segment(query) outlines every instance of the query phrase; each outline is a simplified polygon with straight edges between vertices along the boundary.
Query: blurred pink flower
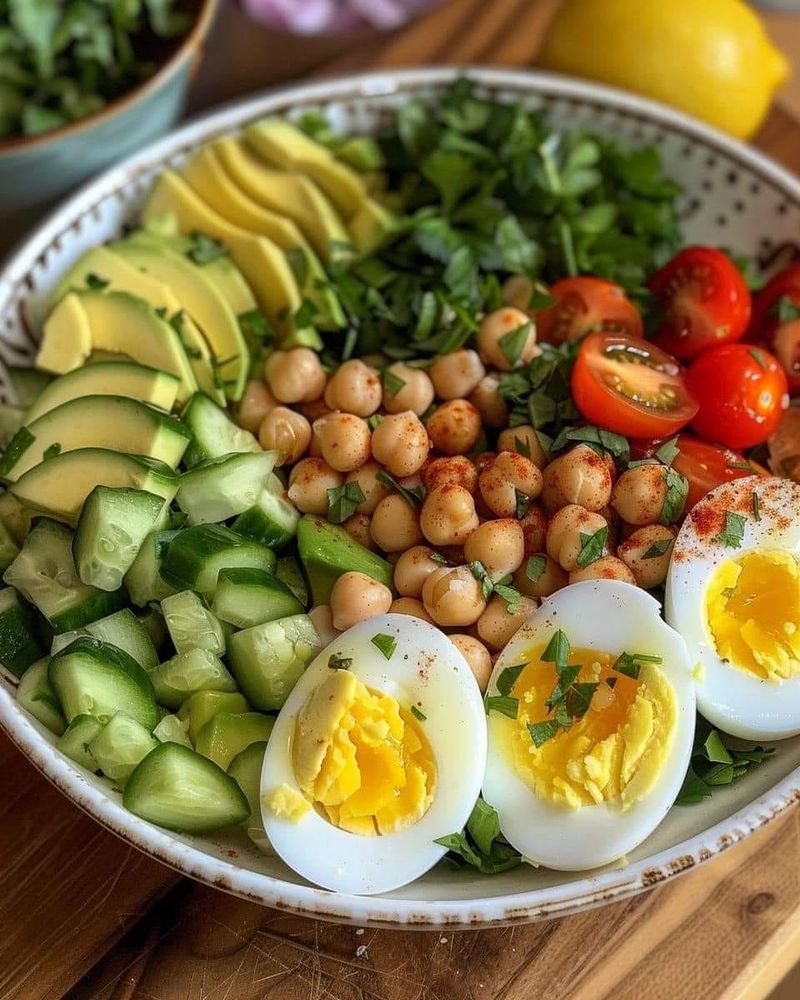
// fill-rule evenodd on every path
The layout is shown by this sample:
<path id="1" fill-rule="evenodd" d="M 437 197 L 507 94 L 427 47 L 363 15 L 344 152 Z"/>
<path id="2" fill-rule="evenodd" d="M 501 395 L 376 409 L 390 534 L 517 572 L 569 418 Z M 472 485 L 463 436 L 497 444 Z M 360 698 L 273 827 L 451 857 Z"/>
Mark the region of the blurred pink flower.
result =
<path id="1" fill-rule="evenodd" d="M 364 27 L 371 27 L 381 30 L 390 30 L 399 26 L 435 4 L 439 0 L 242 0 L 245 10 L 254 18 L 272 27 L 298 34 L 316 34 L 344 32 Z"/>

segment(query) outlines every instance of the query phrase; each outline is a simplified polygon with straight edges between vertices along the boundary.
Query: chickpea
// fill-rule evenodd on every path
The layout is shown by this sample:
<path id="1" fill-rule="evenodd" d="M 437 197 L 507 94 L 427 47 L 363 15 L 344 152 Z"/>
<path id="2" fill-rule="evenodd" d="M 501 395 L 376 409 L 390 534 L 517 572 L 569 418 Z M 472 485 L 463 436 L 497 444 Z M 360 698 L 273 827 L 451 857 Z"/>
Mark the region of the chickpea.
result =
<path id="1" fill-rule="evenodd" d="M 469 535 L 464 546 L 464 557 L 467 562 L 479 561 L 484 567 L 493 583 L 520 568 L 524 555 L 524 537 L 522 528 L 516 520 L 509 518 L 501 518 L 484 522 Z"/>
<path id="2" fill-rule="evenodd" d="M 237 419 L 240 426 L 254 434 L 257 434 L 260 424 L 268 412 L 277 405 L 277 400 L 264 382 L 257 379 L 252 379 L 247 382 L 238 407 Z"/>
<path id="3" fill-rule="evenodd" d="M 370 529 L 373 539 L 379 548 L 387 553 L 403 551 L 424 542 L 418 510 L 397 493 L 393 493 L 379 502 L 373 513 Z"/>
<path id="4" fill-rule="evenodd" d="M 276 350 L 266 359 L 264 368 L 265 378 L 276 399 L 283 403 L 311 402 L 322 396 L 326 386 L 326 376 L 317 354 L 309 348 L 300 347 L 286 351 Z"/>
<path id="5" fill-rule="evenodd" d="M 666 577 L 676 532 L 673 528 L 657 524 L 644 526 L 637 529 L 617 548 L 617 555 L 631 570 L 638 585 L 645 589 L 651 589 L 663 583 Z"/>
<path id="6" fill-rule="evenodd" d="M 346 483 L 357 482 L 365 498 L 355 509 L 359 513 L 371 515 L 379 502 L 391 492 L 390 488 L 377 479 L 378 473 L 382 471 L 382 467 L 374 461 L 369 461 L 356 470 L 349 472 L 345 479 Z"/>
<path id="7" fill-rule="evenodd" d="M 316 420 L 313 425 L 314 434 L 318 441 L 322 456 L 331 467 L 341 472 L 349 472 L 359 468 L 367 462 L 370 456 L 371 435 L 368 424 L 361 418 L 353 414 L 336 412 Z"/>
<path id="8" fill-rule="evenodd" d="M 367 417 L 376 412 L 381 405 L 382 397 L 382 389 L 380 377 L 376 371 L 357 358 L 342 363 L 329 379 L 324 394 L 325 404 L 333 410 L 339 410 L 363 417 Z"/>
<path id="9" fill-rule="evenodd" d="M 394 585 L 400 596 L 417 598 L 421 595 L 424 582 L 430 574 L 440 568 L 440 564 L 430 558 L 433 551 L 428 545 L 417 545 L 403 552 L 395 565 L 394 574 Z"/>
<path id="10" fill-rule="evenodd" d="M 339 633 L 333 627 L 332 613 L 329 605 L 320 605 L 309 610 L 308 615 L 316 631 L 323 646 L 334 640 Z"/>
<path id="11" fill-rule="evenodd" d="M 598 511 L 605 519 L 608 525 L 607 545 L 610 550 L 615 549 L 619 541 L 623 525 L 621 520 L 615 509 L 612 506 L 608 505 Z"/>
<path id="12" fill-rule="evenodd" d="M 366 514 L 356 512 L 344 521 L 341 526 L 355 541 L 366 548 L 373 550 L 377 548 L 371 534 L 371 517 Z"/>
<path id="13" fill-rule="evenodd" d="M 385 370 L 405 384 L 394 394 L 389 387 L 395 385 L 394 380 L 384 377 L 383 392 L 383 407 L 389 414 L 410 411 L 420 416 L 429 408 L 434 399 L 434 386 L 429 376 L 423 369 L 413 368 L 400 362 L 395 362 Z"/>
<path id="14" fill-rule="evenodd" d="M 531 503 L 527 513 L 518 521 L 523 532 L 524 544 L 524 554 L 525 558 L 537 553 L 544 552 L 548 521 L 546 516 L 537 504 Z"/>
<path id="15" fill-rule="evenodd" d="M 492 671 L 492 662 L 490 654 L 485 645 L 471 635 L 463 633 L 450 634 L 451 640 L 467 662 L 475 678 L 481 693 L 486 691 Z"/>
<path id="16" fill-rule="evenodd" d="M 496 452 L 485 451 L 480 453 L 475 459 L 474 462 L 476 470 L 479 476 L 482 473 L 492 465 L 497 456 Z"/>
<path id="17" fill-rule="evenodd" d="M 537 498 L 542 488 L 542 473 L 533 461 L 516 452 L 504 451 L 498 454 L 494 460 L 479 476 L 479 489 L 484 501 L 491 511 L 499 517 L 513 517 L 516 513 L 519 493 L 531 498 Z"/>
<path id="18" fill-rule="evenodd" d="M 279 454 L 277 465 L 281 466 L 297 462 L 309 448 L 312 436 L 310 423 L 303 415 L 287 407 L 277 405 L 267 413 L 260 425 L 258 435 L 261 446 L 266 450 L 276 450 Z"/>
<path id="19" fill-rule="evenodd" d="M 607 521 L 598 513 L 589 511 L 577 505 L 569 505 L 562 508 L 553 516 L 548 527 L 546 543 L 546 549 L 549 556 L 561 564 L 562 568 L 570 572 L 579 568 L 578 558 L 583 546 L 580 535 L 593 535 L 603 528 L 607 529 Z M 608 551 L 604 545 L 602 555 Z"/>
<path id="20" fill-rule="evenodd" d="M 507 428 L 498 435 L 498 450 L 517 452 L 530 458 L 540 469 L 544 469 L 549 457 L 547 451 L 543 448 L 539 434 L 531 425 L 520 425 L 512 428 Z"/>
<path id="21" fill-rule="evenodd" d="M 433 448 L 444 455 L 452 456 L 464 454 L 474 448 L 480 438 L 482 427 L 480 415 L 476 407 L 466 399 L 455 399 L 444 403 L 433 412 L 427 422 L 427 429 Z"/>
<path id="22" fill-rule="evenodd" d="M 536 342 L 536 333 L 535 326 L 529 315 L 515 307 L 505 307 L 486 315 L 482 321 L 476 337 L 479 355 L 484 363 L 501 371 L 507 371 L 528 363 L 541 352 Z M 525 340 L 517 357 L 516 364 L 512 364 L 503 349 L 506 342 L 503 338 L 527 325 L 528 330 Z"/>
<path id="23" fill-rule="evenodd" d="M 535 598 L 542 598 L 548 596 L 567 585 L 568 581 L 568 575 L 558 562 L 543 553 L 535 553 L 531 556 L 527 557 L 521 566 L 515 573 L 513 577 L 513 583 L 516 589 L 527 596 Z"/>
<path id="24" fill-rule="evenodd" d="M 392 475 L 402 477 L 413 475 L 421 469 L 428 456 L 430 445 L 426 429 L 415 413 L 409 410 L 401 413 L 391 414 L 383 418 L 372 434 L 372 452 L 375 459 L 387 468 Z"/>
<path id="25" fill-rule="evenodd" d="M 321 458 L 309 457 L 296 464 L 292 469 L 289 477 L 288 498 L 302 512 L 326 517 L 328 510 L 328 489 L 340 487 L 344 478 L 341 473 L 333 469 Z"/>
<path id="26" fill-rule="evenodd" d="M 537 606 L 537 602 L 527 597 L 523 597 L 519 602 L 515 612 L 511 613 L 509 604 L 498 595 L 494 595 L 477 621 L 477 630 L 479 638 L 488 646 L 496 651 L 502 649 L 524 623 Z"/>
<path id="27" fill-rule="evenodd" d="M 401 597 L 394 600 L 390 608 L 390 613 L 402 614 L 418 618 L 431 624 L 435 624 L 426 610 L 422 601 L 416 598 L 408 597 Z"/>
<path id="28" fill-rule="evenodd" d="M 667 480 L 668 470 L 665 466 L 655 463 L 649 463 L 626 470 L 619 478 L 615 484 L 610 503 L 624 521 L 633 525 L 646 525 L 659 523 L 667 490 Z"/>
<path id="29" fill-rule="evenodd" d="M 467 565 L 452 567 L 441 567 L 428 577 L 423 585 L 422 598 L 425 608 L 437 624 L 444 627 L 459 626 L 468 626 L 476 622 L 486 607 L 486 603 L 480 582 L 475 578 Z"/>
<path id="30" fill-rule="evenodd" d="M 476 407 L 485 426 L 493 428 L 502 428 L 507 426 L 509 415 L 509 408 L 499 392 L 499 379 L 496 374 L 490 373 L 484 376 L 468 396 L 468 400 Z"/>
<path id="31" fill-rule="evenodd" d="M 343 574 L 337 579 L 331 591 L 330 602 L 333 626 L 340 632 L 360 622 L 389 611 L 393 600 L 391 590 L 383 584 L 362 573 L 350 571 Z"/>
<path id="32" fill-rule="evenodd" d="M 547 513 L 552 513 L 570 504 L 576 504 L 588 510 L 598 511 L 609 503 L 612 490 L 612 478 L 604 459 L 586 444 L 579 444 L 571 450 L 553 459 L 544 469 L 541 501 Z"/>
<path id="33" fill-rule="evenodd" d="M 422 506 L 420 517 L 420 524 L 425 537 L 433 546 L 456 545 L 463 543 L 479 524 L 472 495 L 461 486 L 450 484 L 432 490 L 427 496 Z"/>
<path id="34" fill-rule="evenodd" d="M 458 485 L 473 494 L 477 486 L 477 470 L 471 461 L 464 456 L 436 457 L 424 468 L 422 477 L 426 490 L 430 492 L 442 486 L 453 484 Z"/>
<path id="35" fill-rule="evenodd" d="M 587 580 L 615 580 L 632 584 L 636 583 L 634 575 L 628 566 L 620 559 L 611 555 L 605 555 L 584 567 L 572 570 L 569 575 L 569 582 L 574 583 Z"/>
<path id="36" fill-rule="evenodd" d="M 503 284 L 501 291 L 503 301 L 505 305 L 514 307 L 521 310 L 526 311 L 531 303 L 534 291 L 534 285 L 531 279 L 521 274 L 510 275 Z"/>
<path id="37" fill-rule="evenodd" d="M 297 404 L 297 408 L 308 421 L 313 424 L 314 421 L 333 412 L 334 411 L 325 404 L 324 397 L 308 402 Z"/>
<path id="38" fill-rule="evenodd" d="M 436 395 L 443 400 L 466 398 L 477 386 L 485 374 L 485 369 L 476 351 L 464 348 L 437 357 L 428 370 L 428 374 L 433 384 Z"/>

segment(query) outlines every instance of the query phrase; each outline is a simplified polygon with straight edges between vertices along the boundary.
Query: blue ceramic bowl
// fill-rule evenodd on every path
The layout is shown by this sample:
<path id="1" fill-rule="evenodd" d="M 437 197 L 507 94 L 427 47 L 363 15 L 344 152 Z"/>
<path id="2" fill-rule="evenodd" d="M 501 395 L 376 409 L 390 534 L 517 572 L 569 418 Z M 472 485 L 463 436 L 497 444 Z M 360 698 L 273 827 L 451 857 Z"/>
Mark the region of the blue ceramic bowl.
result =
<path id="1" fill-rule="evenodd" d="M 192 28 L 169 57 L 149 79 L 96 112 L 67 125 L 33 137 L 12 138 L 0 141 L 0 217 L 14 217 L 36 206 L 42 206 L 88 177 L 148 144 L 171 128 L 181 115 L 192 76 L 214 16 L 218 0 L 200 0 Z"/>

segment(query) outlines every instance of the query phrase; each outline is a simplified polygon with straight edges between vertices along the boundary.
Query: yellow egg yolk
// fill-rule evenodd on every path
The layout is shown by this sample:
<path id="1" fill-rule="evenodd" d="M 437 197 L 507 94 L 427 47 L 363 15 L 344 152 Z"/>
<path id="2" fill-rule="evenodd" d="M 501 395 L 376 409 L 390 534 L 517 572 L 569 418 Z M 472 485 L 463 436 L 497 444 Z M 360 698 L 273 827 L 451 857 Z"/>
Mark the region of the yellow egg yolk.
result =
<path id="1" fill-rule="evenodd" d="M 787 552 L 753 550 L 736 559 L 728 560 L 720 565 L 711 578 L 705 596 L 705 611 L 707 624 L 719 657 L 739 669 L 766 680 L 778 682 L 800 673 L 800 574 L 796 560 Z"/>
<path id="2" fill-rule="evenodd" d="M 299 822 L 309 811 L 311 807 L 307 799 L 295 789 L 285 783 L 265 794 L 262 799 L 263 804 L 277 815 L 288 819 L 292 822 Z"/>
<path id="3" fill-rule="evenodd" d="M 293 740 L 293 765 L 298 784 L 316 810 L 333 824 L 351 833 L 370 835 L 393 833 L 411 826 L 425 814 L 432 802 L 436 785 L 436 765 L 430 744 L 414 718 L 390 695 L 369 689 L 348 670 L 334 670 L 314 692 L 298 715 Z"/>
<path id="4" fill-rule="evenodd" d="M 537 748 L 527 726 L 553 717 L 545 703 L 558 682 L 554 664 L 540 660 L 541 650 L 531 656 L 512 688 L 512 696 L 518 699 L 517 720 L 509 720 L 506 729 L 515 771 L 536 795 L 558 806 L 574 809 L 603 802 L 616 803 L 624 810 L 650 791 L 669 753 L 677 724 L 677 701 L 673 687 L 659 667 L 652 663 L 642 663 L 637 680 L 612 669 L 616 656 L 587 649 L 572 649 L 568 661 L 581 666 L 577 682 L 598 682 L 586 713 Z"/>

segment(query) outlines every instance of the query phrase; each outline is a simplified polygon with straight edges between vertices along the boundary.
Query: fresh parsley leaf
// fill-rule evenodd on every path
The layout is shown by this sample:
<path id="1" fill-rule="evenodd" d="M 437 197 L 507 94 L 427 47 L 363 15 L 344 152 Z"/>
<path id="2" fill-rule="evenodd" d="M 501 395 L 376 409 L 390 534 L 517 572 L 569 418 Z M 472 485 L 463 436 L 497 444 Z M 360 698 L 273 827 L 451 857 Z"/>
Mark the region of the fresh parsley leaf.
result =
<path id="1" fill-rule="evenodd" d="M 397 644 L 396 638 L 390 635 L 383 633 L 378 633 L 371 638 L 371 642 L 382 654 L 388 660 L 391 658 L 395 651 Z"/>
<path id="2" fill-rule="evenodd" d="M 435 840 L 436 843 L 448 849 L 447 859 L 454 867 L 470 866 L 485 874 L 494 874 L 511 869 L 521 863 L 521 856 L 501 836 L 498 816 L 493 807 L 479 797 L 474 807 L 464 830 Z"/>
<path id="3" fill-rule="evenodd" d="M 383 385 L 387 393 L 392 396 L 396 396 L 405 387 L 407 383 L 388 368 L 383 371 Z"/>
<path id="4" fill-rule="evenodd" d="M 292 247 L 284 252 L 287 260 L 299 287 L 302 288 L 306 286 L 309 272 L 309 262 L 307 252 L 301 247 Z"/>
<path id="5" fill-rule="evenodd" d="M 295 328 L 302 329 L 312 325 L 312 322 L 318 311 L 317 306 L 310 299 L 304 298 L 292 317 Z"/>
<path id="6" fill-rule="evenodd" d="M 595 532 L 591 534 L 580 532 L 579 535 L 581 546 L 580 550 L 576 558 L 577 563 L 581 567 L 586 567 L 601 557 L 605 551 L 608 534 L 608 526 L 604 525 Z"/>
<path id="7" fill-rule="evenodd" d="M 553 662 L 557 667 L 566 665 L 569 657 L 570 647 L 568 639 L 563 630 L 558 629 L 552 635 L 545 649 L 540 656 L 540 660 L 544 662 Z"/>
<path id="8" fill-rule="evenodd" d="M 582 717 L 588 709 L 591 703 L 592 698 L 598 686 L 598 682 L 575 682 L 569 688 L 566 693 L 567 710 L 569 714 L 573 719 Z"/>
<path id="9" fill-rule="evenodd" d="M 518 612 L 522 602 L 522 596 L 517 589 L 501 583 L 497 583 L 493 587 L 494 592 L 506 602 L 507 606 L 507 612 L 513 615 Z"/>
<path id="10" fill-rule="evenodd" d="M 630 458 L 630 446 L 628 440 L 622 435 L 592 425 L 583 427 L 562 429 L 551 445 L 551 451 L 556 452 L 560 451 L 571 443 L 586 443 L 598 450 L 607 452 L 623 465 L 627 465 Z"/>
<path id="11" fill-rule="evenodd" d="M 269 323 L 264 313 L 260 309 L 256 308 L 247 312 L 239 314 L 237 318 L 238 324 L 243 334 L 247 340 L 270 342 L 275 339 L 276 333 Z"/>
<path id="12" fill-rule="evenodd" d="M 766 369 L 766 362 L 764 354 L 762 350 L 756 347 L 751 347 L 747 350 L 750 355 L 762 369 Z"/>
<path id="13" fill-rule="evenodd" d="M 743 540 L 747 517 L 736 512 L 726 511 L 724 527 L 717 539 L 721 544 L 735 548 L 740 548 Z"/>
<path id="14" fill-rule="evenodd" d="M 688 493 L 688 482 L 685 477 L 669 466 L 666 472 L 666 484 L 667 488 L 660 515 L 660 523 L 667 525 L 679 520 L 683 513 Z"/>
<path id="15" fill-rule="evenodd" d="M 441 565 L 450 565 L 449 561 L 443 554 L 434 551 L 430 553 L 428 558 L 432 561 Z"/>
<path id="16" fill-rule="evenodd" d="M 376 480 L 386 486 L 400 494 L 412 507 L 417 507 L 424 501 L 426 494 L 425 486 L 421 485 L 411 487 L 406 487 L 401 484 L 390 474 L 384 470 L 382 470 L 376 474 Z"/>
<path id="17" fill-rule="evenodd" d="M 352 657 L 345 657 L 337 653 L 333 653 L 329 657 L 327 666 L 331 669 L 336 670 L 347 670 L 351 668 L 353 661 Z"/>
<path id="18" fill-rule="evenodd" d="M 532 497 L 515 488 L 515 516 L 518 521 L 525 517 L 529 510 L 532 502 Z"/>
<path id="19" fill-rule="evenodd" d="M 674 539 L 670 538 L 666 538 L 657 540 L 650 545 L 641 558 L 648 559 L 659 557 L 665 554 L 671 547 L 674 543 Z"/>
<path id="20" fill-rule="evenodd" d="M 485 698 L 485 709 L 487 714 L 493 710 L 512 719 L 516 719 L 518 714 L 518 699 L 507 696 L 489 696 Z"/>
<path id="21" fill-rule="evenodd" d="M 110 284 L 109 280 L 101 277 L 94 273 L 86 274 L 85 282 L 88 289 L 93 290 L 103 290 Z"/>
<path id="22" fill-rule="evenodd" d="M 421 722 L 426 721 L 426 716 L 417 706 L 412 704 L 410 710 L 411 713 L 414 718 Z"/>
<path id="23" fill-rule="evenodd" d="M 200 232 L 195 231 L 191 235 L 192 243 L 186 254 L 195 264 L 202 265 L 207 264 L 227 254 L 227 250 L 222 243 Z"/>
<path id="24" fill-rule="evenodd" d="M 334 524 L 340 524 L 355 513 L 358 506 L 366 499 L 360 485 L 356 480 L 344 484 L 339 487 L 332 487 L 327 490 L 328 504 L 328 512 L 327 517 L 328 521 Z"/>
<path id="25" fill-rule="evenodd" d="M 506 333 L 499 338 L 498 344 L 511 369 L 516 368 L 520 361 L 521 356 L 527 342 L 531 329 L 531 321 L 527 321 L 518 327 Z"/>
<path id="26" fill-rule="evenodd" d="M 62 447 L 59 442 L 54 442 L 43 451 L 43 460 L 47 460 L 56 457 L 61 453 Z"/>
<path id="27" fill-rule="evenodd" d="M 515 450 L 518 454 L 522 454 L 526 458 L 531 459 L 531 448 L 529 443 L 525 438 L 515 435 L 514 438 L 514 444 Z"/>
<path id="28" fill-rule="evenodd" d="M 770 311 L 777 317 L 780 323 L 786 323 L 793 322 L 800 319 L 800 301 L 795 300 L 791 295 L 784 295 L 779 298 Z"/>
<path id="29" fill-rule="evenodd" d="M 561 728 L 559 722 L 554 719 L 550 719 L 534 723 L 529 723 L 527 728 L 535 747 L 539 748 L 555 736 Z"/>
<path id="30" fill-rule="evenodd" d="M 374 431 L 379 425 L 383 419 L 382 415 L 376 413 L 370 416 L 368 420 L 368 424 L 370 429 Z"/>
<path id="31" fill-rule="evenodd" d="M 538 582 L 545 570 L 547 565 L 547 557 L 542 554 L 536 554 L 529 557 L 525 565 L 525 573 L 527 578 L 534 584 Z"/>
<path id="32" fill-rule="evenodd" d="M 714 788 L 734 782 L 744 776 L 752 765 L 758 766 L 774 754 L 774 749 L 757 746 L 743 747 L 740 742 L 716 730 L 702 717 L 698 716 L 692 755 L 685 779 L 676 801 L 680 805 L 696 804 L 713 793 Z"/>
<path id="33" fill-rule="evenodd" d="M 671 466 L 674 460 L 680 453 L 680 449 L 677 444 L 677 435 L 662 444 L 655 452 L 655 456 L 659 461 L 668 466 Z"/>
<path id="34" fill-rule="evenodd" d="M 481 584 L 483 596 L 487 601 L 494 589 L 494 586 L 483 564 L 479 561 L 473 561 L 468 564 L 472 574 Z"/>
<path id="35" fill-rule="evenodd" d="M 501 696 L 509 696 L 516 681 L 526 666 L 526 663 L 522 662 L 503 669 L 497 679 L 496 686 Z"/>

